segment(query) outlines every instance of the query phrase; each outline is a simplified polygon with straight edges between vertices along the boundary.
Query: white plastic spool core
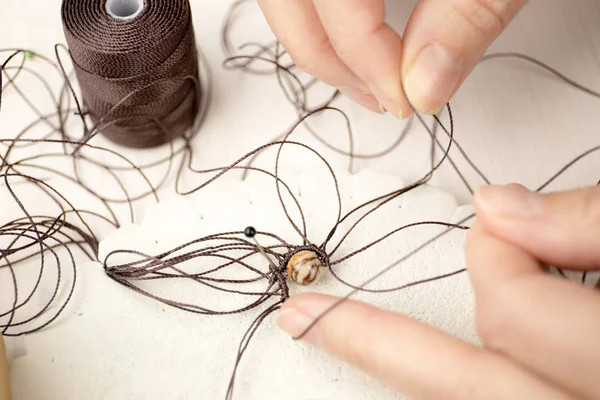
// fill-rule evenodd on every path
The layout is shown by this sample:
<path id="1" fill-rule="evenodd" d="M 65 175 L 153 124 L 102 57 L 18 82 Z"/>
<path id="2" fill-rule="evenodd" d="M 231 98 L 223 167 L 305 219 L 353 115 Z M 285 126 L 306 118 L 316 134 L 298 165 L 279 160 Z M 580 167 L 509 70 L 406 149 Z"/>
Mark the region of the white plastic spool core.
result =
<path id="1" fill-rule="evenodd" d="M 140 14 L 144 7 L 144 0 L 107 0 L 106 5 L 106 9 L 109 15 L 116 19 L 127 20 L 133 19 Z"/>

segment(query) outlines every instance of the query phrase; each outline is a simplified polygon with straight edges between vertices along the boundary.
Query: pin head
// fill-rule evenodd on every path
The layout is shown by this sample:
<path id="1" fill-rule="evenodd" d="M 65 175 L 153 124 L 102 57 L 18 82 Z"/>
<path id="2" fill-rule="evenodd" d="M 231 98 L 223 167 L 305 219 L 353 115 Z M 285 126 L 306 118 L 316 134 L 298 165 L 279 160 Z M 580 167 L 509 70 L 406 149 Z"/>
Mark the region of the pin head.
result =
<path id="1" fill-rule="evenodd" d="M 255 228 L 251 226 L 250 226 L 246 228 L 244 232 L 245 236 L 246 236 L 249 238 L 254 238 L 257 232 Z"/>

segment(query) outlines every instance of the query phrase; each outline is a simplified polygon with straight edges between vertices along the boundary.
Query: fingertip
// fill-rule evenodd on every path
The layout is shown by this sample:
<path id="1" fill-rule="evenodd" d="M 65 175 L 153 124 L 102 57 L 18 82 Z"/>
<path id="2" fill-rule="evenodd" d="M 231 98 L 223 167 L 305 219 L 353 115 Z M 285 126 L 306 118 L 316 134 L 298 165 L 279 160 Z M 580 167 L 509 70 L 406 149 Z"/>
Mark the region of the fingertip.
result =
<path id="1" fill-rule="evenodd" d="M 485 216 L 486 212 L 485 202 L 487 197 L 488 197 L 489 193 L 494 191 L 496 186 L 494 185 L 485 185 L 478 187 L 474 190 L 473 197 L 473 206 L 476 212 L 479 217 Z"/>
<path id="2" fill-rule="evenodd" d="M 281 310 L 276 317 L 276 322 L 279 328 L 286 334 L 295 339 L 300 337 L 308 327 L 312 321 L 310 318 L 299 310 L 294 308 L 287 308 Z M 316 343 L 316 336 L 314 332 L 310 332 L 302 338 L 306 342 Z"/>
<path id="3" fill-rule="evenodd" d="M 526 187 L 520 184 L 509 184 L 511 185 L 500 186 L 492 185 L 479 188 L 474 197 L 475 206 L 479 213 L 489 218 L 493 217 L 510 218 L 516 221 L 523 220 L 528 220 L 534 217 L 541 216 L 544 210 L 544 204 L 543 197 L 539 194 L 526 188 Z"/>
<path id="4" fill-rule="evenodd" d="M 454 94 L 462 78 L 464 69 L 463 60 L 454 50 L 438 43 L 432 43 L 427 45 L 409 62 L 409 66 L 403 78 L 403 84 L 406 95 L 411 105 L 419 112 L 430 115 L 437 114 L 449 101 Z"/>
<path id="5" fill-rule="evenodd" d="M 403 111 L 402 117 L 401 119 L 405 120 L 412 116 L 413 115 L 415 110 L 414 109 L 409 103 L 408 105 Z"/>
<path id="6" fill-rule="evenodd" d="M 542 262 L 556 267 L 572 269 L 591 269 L 598 268 L 600 258 L 597 243 L 598 231 L 597 216 L 600 215 L 600 191 L 594 186 L 562 192 L 540 194 L 521 185 L 513 184 L 505 186 L 492 186 L 481 188 L 475 195 L 475 206 L 478 217 L 488 231 L 498 238 L 522 248 Z"/>
<path id="7" fill-rule="evenodd" d="M 289 308 L 293 308 L 305 310 L 308 314 L 313 312 L 311 311 L 320 312 L 332 304 L 338 299 L 335 297 L 318 293 L 307 292 L 295 295 L 289 298 L 284 304 L 281 309 L 281 311 Z"/>
<path id="8" fill-rule="evenodd" d="M 388 349 L 383 342 L 393 340 L 392 328 L 397 327 L 393 322 L 398 322 L 395 316 L 362 302 L 347 300 L 320 294 L 302 294 L 289 299 L 284 306 L 278 316 L 278 324 L 284 331 L 295 339 L 299 339 L 303 342 L 314 345 L 332 356 L 351 364 L 367 372 L 375 375 L 384 373 L 387 369 L 380 370 L 379 366 L 390 363 Z"/>
<path id="9" fill-rule="evenodd" d="M 394 84 L 390 86 L 387 91 L 376 86 L 372 86 L 370 89 L 382 109 L 387 113 L 388 112 L 398 119 L 403 120 L 407 119 L 413 113 L 413 109 L 405 95 L 404 91 L 401 85 Z"/>
<path id="10" fill-rule="evenodd" d="M 343 87 L 338 89 L 340 92 L 351 100 L 365 108 L 373 112 L 380 114 L 384 114 L 386 111 L 384 108 L 373 95 L 367 92 L 351 87 Z"/>
<path id="11" fill-rule="evenodd" d="M 275 318 L 276 323 L 283 332 L 295 339 L 318 346 L 322 346 L 322 336 L 321 327 L 318 323 L 314 324 L 317 318 L 330 308 L 335 303 L 336 298 L 324 295 L 311 293 L 304 293 L 292 297 L 286 301 L 278 313 Z"/>
<path id="12" fill-rule="evenodd" d="M 489 47 L 524 4 L 525 0 L 486 1 L 474 0 L 448 0 L 446 1 L 419 1 L 414 10 L 405 29 L 403 45 L 402 80 L 408 100 L 416 110 L 424 114 L 436 114 L 451 100 L 465 80 L 478 63 Z"/>

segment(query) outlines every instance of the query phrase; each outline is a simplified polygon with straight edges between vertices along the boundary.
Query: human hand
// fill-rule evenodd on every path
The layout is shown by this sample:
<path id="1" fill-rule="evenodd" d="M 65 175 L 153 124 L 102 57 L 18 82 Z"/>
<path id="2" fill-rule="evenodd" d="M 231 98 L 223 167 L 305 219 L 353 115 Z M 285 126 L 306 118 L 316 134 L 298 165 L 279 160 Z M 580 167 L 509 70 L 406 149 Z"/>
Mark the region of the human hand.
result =
<path id="1" fill-rule="evenodd" d="M 358 103 L 376 112 L 388 111 L 400 118 L 407 118 L 412 112 L 412 106 L 419 112 L 430 114 L 436 113 L 447 103 L 480 60 L 488 48 L 525 4 L 527 0 L 420 0 L 412 13 L 402 39 L 385 21 L 386 14 L 384 0 L 257 0 L 271 28 L 299 68 L 337 89 Z"/>
<path id="2" fill-rule="evenodd" d="M 478 218 L 468 236 L 466 251 L 468 270 L 475 294 L 477 327 L 484 344 L 483 348 L 473 346 L 431 327 L 394 313 L 383 311 L 362 303 L 351 301 L 344 302 L 324 318 L 305 336 L 305 340 L 358 367 L 413 399 L 507 399 L 600 399 L 598 376 L 600 369 L 600 349 L 596 340 L 600 335 L 600 292 L 544 272 L 540 263 L 576 270 L 596 270 L 600 268 L 600 187 L 538 196 L 519 186 L 487 187 L 477 193 L 475 202 Z M 337 300 L 328 296 L 305 294 L 289 299 L 278 316 L 278 324 L 293 337 L 300 335 L 313 320 Z"/>
<path id="3" fill-rule="evenodd" d="M 0 400 L 10 400 L 11 397 L 8 364 L 4 342 L 2 335 L 0 335 Z"/>

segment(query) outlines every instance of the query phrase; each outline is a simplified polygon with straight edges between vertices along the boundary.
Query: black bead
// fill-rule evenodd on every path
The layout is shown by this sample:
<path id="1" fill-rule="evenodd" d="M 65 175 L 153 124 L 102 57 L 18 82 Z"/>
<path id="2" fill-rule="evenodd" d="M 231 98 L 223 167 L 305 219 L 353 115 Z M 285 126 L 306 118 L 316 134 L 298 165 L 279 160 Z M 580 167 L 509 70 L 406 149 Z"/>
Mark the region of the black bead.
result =
<path id="1" fill-rule="evenodd" d="M 254 238 L 257 232 L 255 228 L 250 226 L 251 227 L 247 227 L 244 232 L 245 234 L 248 238 Z"/>

